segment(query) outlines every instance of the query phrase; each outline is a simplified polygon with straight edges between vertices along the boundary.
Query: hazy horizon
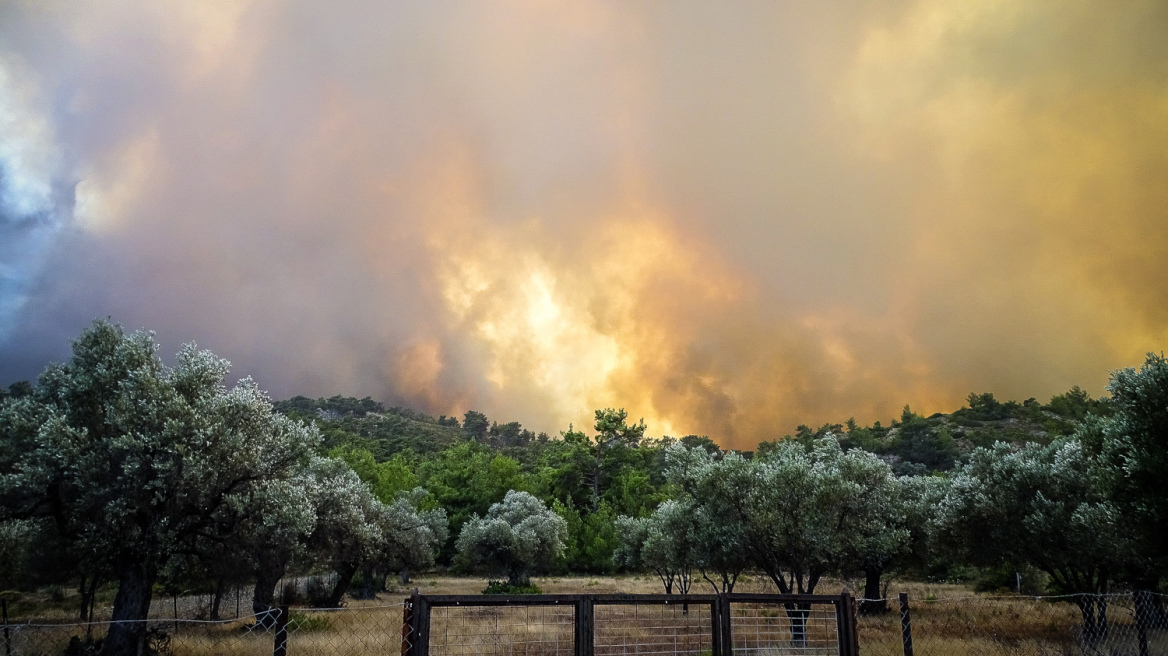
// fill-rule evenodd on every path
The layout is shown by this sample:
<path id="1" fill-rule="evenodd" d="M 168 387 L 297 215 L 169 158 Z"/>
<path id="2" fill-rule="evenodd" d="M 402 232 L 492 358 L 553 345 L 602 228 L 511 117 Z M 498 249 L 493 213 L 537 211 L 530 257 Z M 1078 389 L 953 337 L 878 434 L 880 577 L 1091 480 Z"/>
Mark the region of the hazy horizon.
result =
<path id="1" fill-rule="evenodd" d="M 1110 370 L 1139 363 L 1168 344 L 1168 12 L 1165 3 L 888 1 L 742 4 L 561 2 L 440 3 L 217 1 L 193 3 L 0 1 L 0 384 L 35 377 L 48 361 L 67 358 L 69 342 L 97 316 L 156 331 L 166 357 L 190 340 L 230 360 L 275 397 L 351 395 L 458 417 L 469 408 L 549 434 L 589 423 L 593 408 L 625 407 L 656 435 L 702 434 L 743 449 L 804 424 L 896 418 L 905 403 L 924 415 L 958 408 L 970 392 L 992 391 L 1001 399 L 1049 398 L 1076 385 L 1101 396 Z"/>

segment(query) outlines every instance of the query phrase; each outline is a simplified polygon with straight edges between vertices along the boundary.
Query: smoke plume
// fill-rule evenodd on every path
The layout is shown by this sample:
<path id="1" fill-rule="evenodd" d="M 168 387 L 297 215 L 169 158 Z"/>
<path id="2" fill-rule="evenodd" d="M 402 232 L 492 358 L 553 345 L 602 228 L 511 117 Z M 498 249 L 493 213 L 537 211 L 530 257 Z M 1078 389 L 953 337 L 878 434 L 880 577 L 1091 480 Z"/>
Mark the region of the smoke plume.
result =
<path id="1" fill-rule="evenodd" d="M 745 449 L 808 422 L 889 419 L 907 402 L 916 412 L 951 411 L 973 390 L 1043 400 L 1076 384 L 1100 395 L 1109 369 L 1136 363 L 1168 342 L 1168 8 L 1162 2 L 961 2 L 944 0 L 796 3 L 459 2 L 419 4 L 361 1 L 51 2 L 14 0 L 0 4 L 0 384 L 34 376 L 97 316 L 155 330 L 168 349 L 192 340 L 229 359 L 275 395 L 368 395 L 441 415 L 472 409 L 549 432 L 587 424 L 593 408 L 618 405 L 647 420 L 652 434 L 705 434 Z"/>

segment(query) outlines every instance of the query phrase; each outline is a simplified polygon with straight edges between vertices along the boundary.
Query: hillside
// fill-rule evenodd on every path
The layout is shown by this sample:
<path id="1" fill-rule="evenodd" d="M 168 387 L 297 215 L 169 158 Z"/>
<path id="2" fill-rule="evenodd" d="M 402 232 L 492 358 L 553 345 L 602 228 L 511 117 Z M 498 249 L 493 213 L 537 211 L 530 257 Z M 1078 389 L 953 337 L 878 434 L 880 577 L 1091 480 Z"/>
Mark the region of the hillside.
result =
<path id="1" fill-rule="evenodd" d="M 838 440 L 844 448 L 860 448 L 879 455 L 900 475 L 947 471 L 974 448 L 1002 441 L 1018 445 L 1028 442 L 1047 443 L 1060 436 L 1070 435 L 1088 413 L 1107 417 L 1112 411 L 1108 398 L 1095 399 L 1077 386 L 1043 404 L 1032 398 L 1022 402 L 997 400 L 992 393 L 970 393 L 966 405 L 950 413 L 937 413 L 924 418 L 906 406 L 900 417 L 885 425 L 878 421 L 867 427 L 850 420 L 842 424 L 826 424 L 816 429 L 803 425 L 781 439 L 809 440 L 830 436 Z M 454 417 L 435 417 L 406 408 L 387 406 L 368 397 L 361 399 L 338 396 L 316 399 L 299 396 L 275 403 L 276 409 L 291 416 L 316 423 L 324 436 L 326 447 L 351 446 L 367 449 L 380 462 L 399 454 L 410 454 L 424 458 L 433 456 L 463 441 L 473 441 L 490 450 L 508 456 L 521 463 L 537 462 L 541 446 L 550 441 L 549 435 L 524 429 L 519 422 L 493 423 L 482 413 L 469 410 L 461 421 Z M 702 436 L 685 436 L 682 441 L 714 448 L 715 441 Z M 761 441 L 759 450 L 766 451 L 776 440 Z M 673 442 L 668 436 L 662 442 Z"/>

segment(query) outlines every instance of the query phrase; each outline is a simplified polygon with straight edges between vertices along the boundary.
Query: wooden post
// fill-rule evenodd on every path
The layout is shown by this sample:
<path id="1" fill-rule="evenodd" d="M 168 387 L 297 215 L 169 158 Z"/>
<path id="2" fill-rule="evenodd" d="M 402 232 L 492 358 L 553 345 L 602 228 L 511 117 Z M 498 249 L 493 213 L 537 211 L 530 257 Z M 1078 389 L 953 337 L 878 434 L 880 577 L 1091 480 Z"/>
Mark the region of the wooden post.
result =
<path id="1" fill-rule="evenodd" d="M 838 652 L 841 656 L 845 656 L 849 654 L 850 646 L 850 640 L 848 628 L 849 622 L 849 613 L 847 610 L 847 591 L 845 588 L 841 593 L 838 599 L 834 604 L 836 615 L 836 625 L 838 648 Z"/>
<path id="2" fill-rule="evenodd" d="M 418 593 L 417 589 L 415 589 L 415 596 L 416 602 L 413 610 L 415 627 L 415 647 L 414 656 L 429 656 L 430 622 L 431 624 L 431 608 L 429 603 L 426 598 Z"/>
<path id="3" fill-rule="evenodd" d="M 858 656 L 858 637 L 856 628 L 858 612 L 855 601 L 848 590 L 844 589 L 835 604 L 836 612 L 838 645 L 841 656 Z"/>
<path id="4" fill-rule="evenodd" d="M 7 599 L 0 598 L 0 607 L 2 607 L 3 621 L 3 630 L 6 656 L 11 656 L 12 652 L 11 647 L 9 631 L 8 613 L 7 608 Z"/>
<path id="5" fill-rule="evenodd" d="M 726 595 L 722 595 L 719 600 L 721 625 L 721 650 L 722 656 L 731 656 L 733 652 L 732 611 L 730 600 Z"/>
<path id="6" fill-rule="evenodd" d="M 850 601 L 851 620 L 850 629 L 852 648 L 851 652 L 852 656 L 859 656 L 858 620 L 859 615 L 858 608 L 858 601 L 852 597 L 850 593 L 846 593 Z"/>
<path id="7" fill-rule="evenodd" d="M 722 656 L 721 648 L 722 638 L 721 604 L 720 603 L 722 596 L 720 592 L 716 601 L 710 603 L 711 627 L 711 656 Z"/>
<path id="8" fill-rule="evenodd" d="M 901 618 L 901 626 L 904 656 L 913 656 L 913 651 L 910 610 L 908 596 L 907 592 L 900 592 L 899 599 Z"/>
<path id="9" fill-rule="evenodd" d="M 589 596 L 584 596 L 576 603 L 575 612 L 575 656 L 593 656 L 594 650 L 594 608 L 593 599 Z"/>
<path id="10" fill-rule="evenodd" d="M 277 609 L 278 614 L 276 620 L 273 656 L 287 656 L 287 626 L 289 618 L 289 606 L 285 605 L 281 605 Z"/>
<path id="11" fill-rule="evenodd" d="M 1137 590 L 1134 594 L 1135 613 L 1138 637 L 1139 651 L 1140 656 L 1149 656 L 1150 652 L 1148 640 L 1148 631 L 1152 609 L 1151 593 L 1146 590 Z"/>

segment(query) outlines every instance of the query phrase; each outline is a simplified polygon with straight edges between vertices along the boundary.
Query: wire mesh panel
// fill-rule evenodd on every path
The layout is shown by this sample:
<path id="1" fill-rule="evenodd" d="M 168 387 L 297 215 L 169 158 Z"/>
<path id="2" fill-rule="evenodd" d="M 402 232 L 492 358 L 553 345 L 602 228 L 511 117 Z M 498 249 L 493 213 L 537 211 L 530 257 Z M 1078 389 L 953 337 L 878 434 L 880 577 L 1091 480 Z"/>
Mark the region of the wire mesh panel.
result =
<path id="1" fill-rule="evenodd" d="M 745 654 L 770 655 L 787 654 L 856 656 L 850 596 L 747 594 L 711 595 L 546 595 L 521 598 L 415 594 L 407 601 L 411 656 L 462 656 L 471 654 L 613 656 L 620 654 L 685 654 L 721 656 L 731 648 Z"/>
<path id="2" fill-rule="evenodd" d="M 429 656 L 465 656 L 483 654 L 498 656 L 573 656 L 575 647 L 575 608 L 571 605 L 492 605 L 486 606 L 459 605 L 455 606 L 433 606 L 429 611 Z"/>
<path id="3" fill-rule="evenodd" d="M 792 602 L 782 603 L 756 601 L 756 602 L 731 602 L 729 619 L 733 654 L 773 656 L 791 654 L 833 656 L 840 653 L 840 636 L 835 605 L 831 603 Z"/>
<path id="4" fill-rule="evenodd" d="M 713 605 L 709 603 L 633 603 L 611 604 L 598 602 L 594 607 L 594 655 L 599 656 L 614 656 L 622 654 L 711 654 L 714 650 L 713 644 L 716 637 L 714 626 Z"/>

